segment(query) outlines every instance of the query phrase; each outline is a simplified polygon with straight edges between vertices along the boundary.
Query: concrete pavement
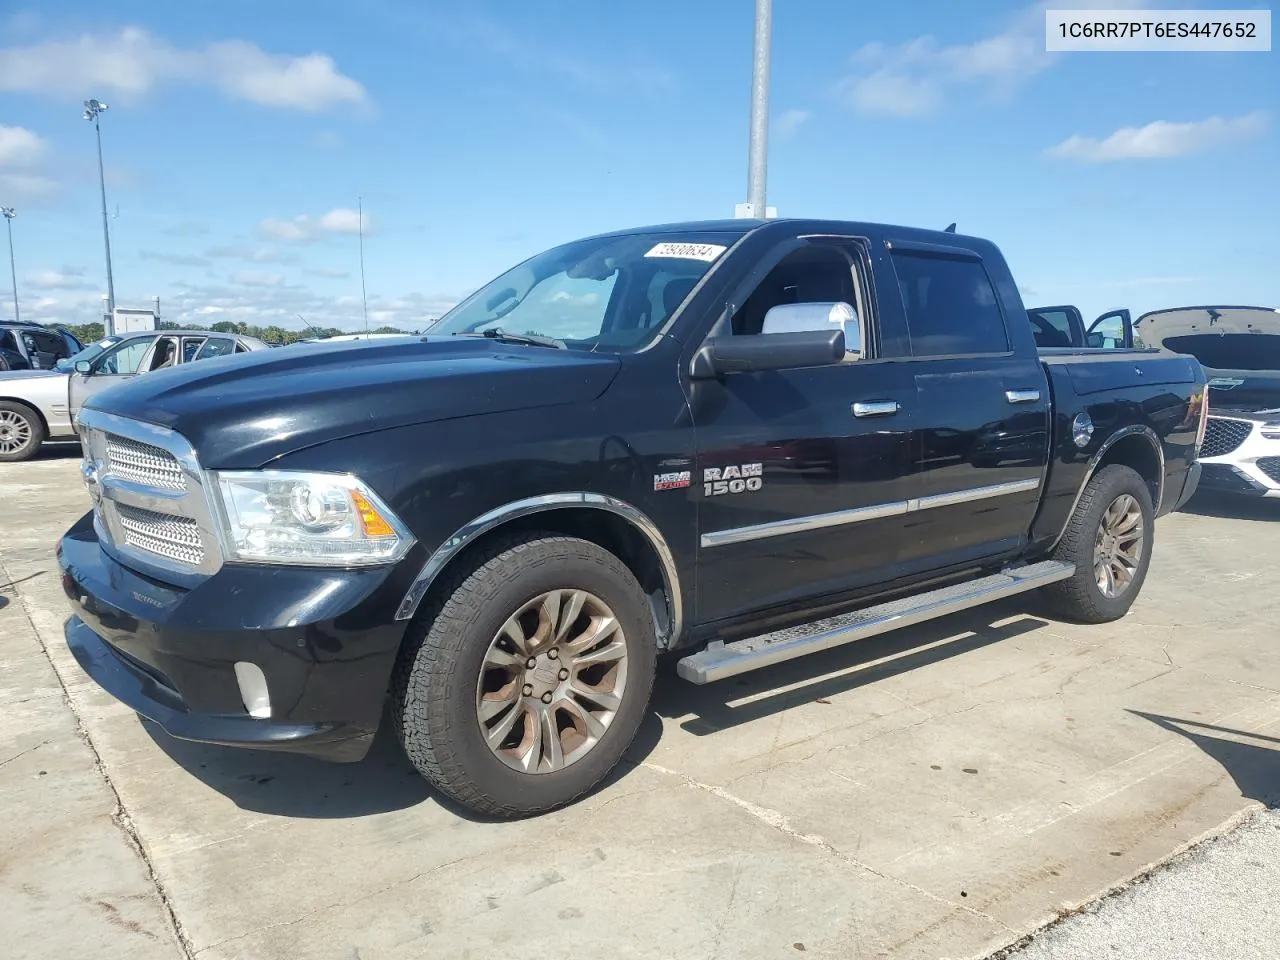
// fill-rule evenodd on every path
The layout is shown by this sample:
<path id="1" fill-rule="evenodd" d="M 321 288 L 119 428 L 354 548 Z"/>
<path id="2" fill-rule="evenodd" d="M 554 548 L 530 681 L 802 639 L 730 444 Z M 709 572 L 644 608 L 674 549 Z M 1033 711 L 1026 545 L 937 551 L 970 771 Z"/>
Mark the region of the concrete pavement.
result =
<path id="1" fill-rule="evenodd" d="M 704 958 L 983 957 L 1133 877 L 1275 795 L 1277 778 L 1273 737 L 1280 735 L 1280 655 L 1268 611 L 1280 585 L 1280 565 L 1265 562 L 1279 529 L 1280 511 L 1207 503 L 1159 522 L 1152 573 L 1130 618 L 1104 627 L 1076 627 L 1045 619 L 1025 597 L 702 689 L 665 676 L 657 686 L 655 707 L 625 765 L 606 787 L 573 808 L 518 824 L 476 822 L 439 803 L 385 738 L 364 763 L 350 766 L 183 744 L 144 723 L 85 679 L 61 640 L 65 608 L 51 555 L 57 536 L 86 507 L 73 452 L 0 468 L 0 557 L 33 634 L 1 609 L 4 650 L 36 672 L 16 687 L 54 690 L 49 661 L 68 692 L 42 697 L 36 739 L 93 754 L 75 732 L 79 723 L 100 759 L 98 820 L 71 820 L 54 805 L 17 796 L 15 762 L 0 768 L 0 818 L 11 824 L 19 815 L 63 844 L 90 901 L 126 876 L 151 948 L 206 958 L 389 958 L 512 955 Z M 0 916 L 46 927 L 62 914 L 54 907 L 38 921 L 17 890 L 42 867 L 39 856 L 4 863 Z M 28 956 L 149 957 L 138 949 L 32 942 Z M 126 854 L 126 868 L 101 864 L 86 852 L 110 839 Z M 111 786 L 117 793 L 141 851 L 110 820 Z M 170 941 L 163 892 L 182 942 Z M 68 893 L 64 909 L 93 909 Z"/>

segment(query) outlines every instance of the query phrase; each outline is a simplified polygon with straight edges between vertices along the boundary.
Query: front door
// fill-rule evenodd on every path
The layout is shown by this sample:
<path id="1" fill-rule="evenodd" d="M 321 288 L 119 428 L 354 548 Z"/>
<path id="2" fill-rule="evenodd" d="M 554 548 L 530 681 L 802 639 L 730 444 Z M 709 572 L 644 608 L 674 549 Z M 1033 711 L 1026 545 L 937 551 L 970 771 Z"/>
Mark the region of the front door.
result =
<path id="1" fill-rule="evenodd" d="M 1115 349 L 1131 347 L 1133 343 L 1132 326 L 1130 312 L 1126 309 L 1120 309 L 1103 314 L 1093 321 L 1086 334 L 1086 345 L 1095 348 Z"/>
<path id="2" fill-rule="evenodd" d="M 878 361 L 854 348 L 836 365 L 778 371 L 729 373 L 718 379 L 691 381 L 690 402 L 698 443 L 696 484 L 700 535 L 697 616 L 703 623 L 855 589 L 890 577 L 904 544 L 907 498 L 914 494 L 912 474 L 918 457 L 915 430 L 915 386 L 900 364 Z M 779 304 L 844 302 L 854 309 L 857 318 L 845 324 L 847 347 L 862 347 L 865 332 L 874 327 L 862 296 L 866 266 L 854 241 L 828 238 L 803 242 L 780 258 L 733 315 L 732 336 L 760 335 L 769 309 Z"/>
<path id="3" fill-rule="evenodd" d="M 921 560 L 936 569 L 1013 553 L 1026 542 L 1047 471 L 1050 435 L 1050 403 L 1046 374 L 1030 342 L 1015 351 L 994 288 L 980 258 L 936 253 L 895 242 L 890 266 L 900 289 L 909 334 L 912 369 L 917 390 L 922 449 L 921 493 L 909 526 L 912 539 L 929 547 Z"/>
<path id="4" fill-rule="evenodd" d="M 152 337 L 134 337 L 126 339 L 105 351 L 95 360 L 87 373 L 75 371 L 69 375 L 69 395 L 70 415 L 74 418 L 88 397 L 136 375 L 144 360 L 148 356 L 153 341 Z"/>

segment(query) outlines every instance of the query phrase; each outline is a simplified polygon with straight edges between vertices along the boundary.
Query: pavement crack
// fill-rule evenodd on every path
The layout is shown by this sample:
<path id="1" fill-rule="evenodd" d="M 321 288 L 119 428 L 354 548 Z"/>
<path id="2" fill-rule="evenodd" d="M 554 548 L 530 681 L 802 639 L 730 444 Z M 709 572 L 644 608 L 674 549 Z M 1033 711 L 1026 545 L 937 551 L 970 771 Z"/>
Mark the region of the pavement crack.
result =
<path id="1" fill-rule="evenodd" d="M 847 865 L 909 890 L 931 901 L 980 918 L 996 926 L 1006 933 L 1015 935 L 1019 932 L 992 915 L 963 903 L 958 903 L 927 890 L 911 882 L 878 870 L 860 859 L 846 854 L 820 835 L 803 833 L 792 825 L 785 814 L 742 798 L 719 786 L 702 782 L 681 772 L 644 760 L 640 765 L 656 772 L 678 778 L 687 786 L 710 794 L 737 807 L 759 821 L 798 842 L 818 848 Z"/>
<path id="2" fill-rule="evenodd" d="M 51 741 L 46 740 L 26 749 L 0 762 L 0 768 L 20 758 L 37 750 L 41 747 L 46 745 Z"/>
<path id="3" fill-rule="evenodd" d="M 32 615 L 30 604 L 24 593 L 18 590 L 18 598 L 36 640 L 49 663 L 61 691 L 62 698 L 73 719 L 77 735 L 88 749 L 98 773 L 109 790 L 115 806 L 112 820 L 142 863 L 147 877 L 154 888 L 170 925 L 170 929 L 184 957 L 193 960 L 195 955 L 192 945 L 179 920 L 170 896 L 155 867 L 127 810 L 119 791 L 107 770 L 100 754 L 92 740 L 59 670 Z M 0 576 L 10 577 L 0 558 Z"/>

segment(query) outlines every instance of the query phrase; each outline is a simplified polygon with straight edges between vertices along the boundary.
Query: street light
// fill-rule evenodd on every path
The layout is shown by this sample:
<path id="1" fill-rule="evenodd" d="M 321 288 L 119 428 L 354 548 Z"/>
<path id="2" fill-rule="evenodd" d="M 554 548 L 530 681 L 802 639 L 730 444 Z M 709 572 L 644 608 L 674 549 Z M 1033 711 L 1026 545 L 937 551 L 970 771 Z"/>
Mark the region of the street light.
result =
<path id="1" fill-rule="evenodd" d="M 83 119 L 94 123 L 97 141 L 104 240 L 107 276 L 107 314 L 109 319 L 113 315 L 115 306 L 110 247 L 104 171 L 103 166 L 101 137 L 99 116 L 108 109 L 108 105 L 95 99 L 84 101 Z"/>
<path id="2" fill-rule="evenodd" d="M 8 232 L 12 287 L 14 306 L 14 319 L 15 323 L 20 320 L 18 295 L 12 231 L 12 221 L 16 214 L 15 208 L 10 207 L 0 207 L 0 214 L 5 218 Z"/>
<path id="3" fill-rule="evenodd" d="M 766 196 L 767 143 L 772 6 L 771 0 L 755 0 L 755 17 L 751 112 L 750 125 L 748 184 L 748 201 L 753 217 L 762 218 L 767 217 Z"/>

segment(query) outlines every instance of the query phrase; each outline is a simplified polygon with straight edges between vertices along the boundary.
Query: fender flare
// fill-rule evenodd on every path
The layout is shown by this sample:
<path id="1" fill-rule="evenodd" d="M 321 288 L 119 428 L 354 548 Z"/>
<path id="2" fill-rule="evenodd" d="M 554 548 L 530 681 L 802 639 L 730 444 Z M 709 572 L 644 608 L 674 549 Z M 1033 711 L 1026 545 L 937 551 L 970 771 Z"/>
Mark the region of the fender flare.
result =
<path id="1" fill-rule="evenodd" d="M 683 627 L 683 604 L 678 572 L 674 556 L 662 534 L 650 518 L 633 505 L 613 497 L 587 492 L 563 492 L 532 497 L 505 504 L 469 521 L 453 533 L 431 554 L 410 586 L 397 609 L 395 620 L 402 621 L 412 618 L 432 584 L 449 563 L 467 546 L 480 537 L 513 520 L 539 513 L 574 507 L 599 510 L 622 518 L 644 537 L 658 557 L 668 609 L 669 625 L 665 635 L 659 635 L 659 645 L 664 648 L 673 647 Z"/>

